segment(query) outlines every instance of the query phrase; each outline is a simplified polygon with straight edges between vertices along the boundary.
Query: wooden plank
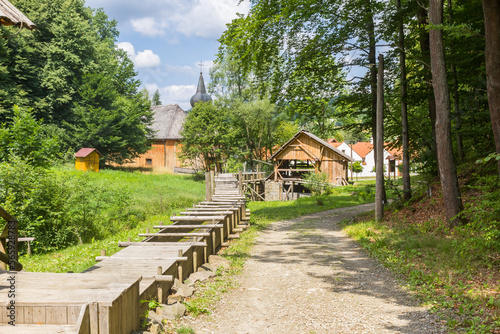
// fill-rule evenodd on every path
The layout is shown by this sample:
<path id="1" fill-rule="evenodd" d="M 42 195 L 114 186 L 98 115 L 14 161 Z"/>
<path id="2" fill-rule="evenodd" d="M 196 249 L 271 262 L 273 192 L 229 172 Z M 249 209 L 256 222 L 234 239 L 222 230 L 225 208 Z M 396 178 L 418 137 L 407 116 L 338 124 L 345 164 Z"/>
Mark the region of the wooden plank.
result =
<path id="1" fill-rule="evenodd" d="M 33 323 L 40 323 L 44 324 L 47 323 L 46 318 L 46 307 L 44 306 L 34 306 L 33 309 Z"/>
<path id="2" fill-rule="evenodd" d="M 211 235 L 208 233 L 194 233 L 196 232 L 188 233 L 190 232 L 182 233 L 163 233 L 157 232 L 159 233 L 143 233 L 139 234 L 139 236 L 148 237 L 154 236 L 155 237 L 185 237 L 194 236 L 201 237 L 205 237 Z"/>
<path id="3" fill-rule="evenodd" d="M 180 212 L 181 215 L 190 215 L 188 216 L 195 215 L 205 216 L 210 215 L 232 215 L 233 213 L 233 211 L 216 211 L 218 210 L 211 211 L 207 210 L 203 210 L 201 207 L 199 211 L 195 210 L 189 211 Z"/>
<path id="4" fill-rule="evenodd" d="M 174 245 L 178 245 L 199 246 L 206 246 L 206 242 L 120 242 L 118 243 L 119 247 L 140 246 L 157 246 Z"/>
<path id="5" fill-rule="evenodd" d="M 223 224 L 218 224 L 190 225 L 174 224 L 176 225 L 156 225 L 152 227 L 155 229 L 180 229 L 184 228 L 193 229 L 205 229 L 220 228 L 224 228 Z"/>
<path id="6" fill-rule="evenodd" d="M 47 306 L 46 309 L 46 323 L 49 324 L 67 324 L 67 318 L 66 307 L 51 306 Z"/>
<path id="7" fill-rule="evenodd" d="M 96 256 L 96 261 L 98 262 L 102 261 L 106 259 L 120 260 L 124 261 L 131 260 L 143 260 L 146 258 L 142 257 L 123 257 L 103 256 Z M 186 261 L 189 260 L 185 257 L 166 258 L 158 257 L 148 257 L 147 260 L 152 260 L 173 261 Z"/>
<path id="8" fill-rule="evenodd" d="M 173 221 L 210 221 L 215 219 L 216 220 L 222 220 L 226 217 L 222 215 L 218 216 L 203 216 L 199 215 L 201 216 L 174 216 L 170 217 L 170 220 Z M 165 226 L 169 226 L 171 225 L 167 225 Z"/>

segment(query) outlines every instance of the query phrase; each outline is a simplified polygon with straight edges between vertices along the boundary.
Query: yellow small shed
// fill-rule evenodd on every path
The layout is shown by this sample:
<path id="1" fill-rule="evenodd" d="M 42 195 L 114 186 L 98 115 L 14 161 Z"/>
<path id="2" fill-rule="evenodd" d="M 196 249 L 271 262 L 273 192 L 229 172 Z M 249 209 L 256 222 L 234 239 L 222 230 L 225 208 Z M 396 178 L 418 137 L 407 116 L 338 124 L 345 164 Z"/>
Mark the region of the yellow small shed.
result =
<path id="1" fill-rule="evenodd" d="M 81 148 L 74 156 L 76 157 L 75 166 L 76 169 L 86 171 L 91 170 L 97 172 L 99 171 L 99 158 L 102 157 L 102 154 L 94 148 Z"/>

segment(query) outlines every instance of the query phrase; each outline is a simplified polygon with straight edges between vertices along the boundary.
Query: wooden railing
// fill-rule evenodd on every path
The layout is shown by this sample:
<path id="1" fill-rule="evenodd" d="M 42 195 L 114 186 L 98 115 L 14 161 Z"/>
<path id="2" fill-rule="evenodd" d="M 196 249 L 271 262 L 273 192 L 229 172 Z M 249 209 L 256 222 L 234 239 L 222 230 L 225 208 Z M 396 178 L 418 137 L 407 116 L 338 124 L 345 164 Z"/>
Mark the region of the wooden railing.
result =
<path id="1" fill-rule="evenodd" d="M 23 267 L 18 261 L 18 223 L 17 219 L 12 216 L 0 206 L 0 215 L 6 222 L 6 223 L 0 235 L 0 269 L 6 270 L 8 265 L 9 269 L 15 271 L 21 271 Z"/>

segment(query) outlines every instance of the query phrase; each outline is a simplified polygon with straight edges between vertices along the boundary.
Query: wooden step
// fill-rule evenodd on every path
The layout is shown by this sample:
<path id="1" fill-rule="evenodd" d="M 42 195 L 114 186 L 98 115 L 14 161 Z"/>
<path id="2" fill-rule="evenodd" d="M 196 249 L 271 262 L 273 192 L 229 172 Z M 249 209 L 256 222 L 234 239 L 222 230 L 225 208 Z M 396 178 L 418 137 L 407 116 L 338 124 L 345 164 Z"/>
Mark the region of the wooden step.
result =
<path id="1" fill-rule="evenodd" d="M 238 234 L 230 234 L 228 237 L 228 239 L 239 239 L 240 237 L 240 235 Z"/>
<path id="2" fill-rule="evenodd" d="M 78 334 L 78 331 L 75 325 L 63 325 L 31 324 L 17 324 L 17 322 L 14 326 L 7 324 L 0 324 L 0 333 L 5 334 L 42 334 Z"/>

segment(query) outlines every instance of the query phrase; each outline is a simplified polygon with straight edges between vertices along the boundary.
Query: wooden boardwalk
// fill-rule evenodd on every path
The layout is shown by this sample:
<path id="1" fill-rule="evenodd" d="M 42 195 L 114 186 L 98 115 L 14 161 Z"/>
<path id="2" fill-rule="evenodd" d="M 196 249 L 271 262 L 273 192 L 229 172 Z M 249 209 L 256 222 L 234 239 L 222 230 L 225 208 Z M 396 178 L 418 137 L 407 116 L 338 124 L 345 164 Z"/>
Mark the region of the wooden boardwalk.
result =
<path id="1" fill-rule="evenodd" d="M 124 249 L 108 257 L 104 252 L 96 258 L 97 263 L 81 273 L 41 273 L 0 271 L 0 333 L 27 333 L 127 334 L 140 328 L 140 317 L 148 307 L 145 303 L 141 305 L 140 300 L 156 298 L 164 302 L 175 278 L 182 281 L 208 261 L 208 256 L 217 253 L 220 248 L 228 245 L 228 240 L 239 237 L 239 233 L 246 226 L 249 216 L 237 179 L 231 174 L 220 174 L 215 179 L 211 187 L 210 199 L 188 208 L 178 216 L 170 217 L 172 224 L 154 226 L 154 232 L 141 234 L 145 238 L 139 242 L 119 242 Z M 15 320 L 15 327 L 8 323 Z"/>

